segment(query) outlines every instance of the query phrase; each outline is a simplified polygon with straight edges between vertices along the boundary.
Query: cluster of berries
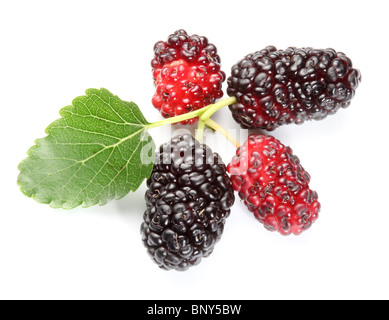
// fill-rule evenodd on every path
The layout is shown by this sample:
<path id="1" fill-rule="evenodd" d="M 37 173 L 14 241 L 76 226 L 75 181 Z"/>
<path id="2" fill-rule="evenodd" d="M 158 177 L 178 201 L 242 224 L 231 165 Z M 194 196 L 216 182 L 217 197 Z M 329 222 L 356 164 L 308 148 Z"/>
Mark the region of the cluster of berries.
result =
<path id="1" fill-rule="evenodd" d="M 218 154 L 212 152 L 208 146 L 201 144 L 188 135 L 174 137 L 168 142 L 160 147 L 146 193 L 147 208 L 141 228 L 142 239 L 150 255 L 162 269 L 185 270 L 210 254 L 223 233 L 224 224 L 234 202 L 234 189 L 242 201 L 266 229 L 279 232 L 284 235 L 299 234 L 310 227 L 318 217 L 320 206 L 317 193 L 309 188 L 310 176 L 304 169 L 290 147 L 286 146 L 270 135 L 250 135 L 243 145 L 239 147 L 228 166 L 224 165 Z M 343 53 L 331 49 L 319 50 L 311 48 L 289 48 L 280 51 L 271 45 L 262 50 L 246 56 L 232 67 L 231 74 L 227 80 L 229 96 L 236 98 L 236 103 L 229 106 L 233 117 L 243 128 L 258 128 L 271 131 L 281 125 L 293 123 L 300 124 L 307 120 L 320 120 L 348 106 L 361 79 L 360 71 L 353 68 L 351 60 Z M 169 36 L 166 42 L 160 41 L 155 44 L 152 65 L 156 92 L 152 100 L 153 105 L 161 111 L 163 117 L 173 117 L 199 109 L 213 103 L 223 95 L 222 84 L 226 77 L 220 69 L 220 59 L 215 46 L 202 36 L 194 35 L 190 36 L 182 29 Z M 198 118 L 194 118 L 181 122 L 185 124 L 194 124 Z"/>

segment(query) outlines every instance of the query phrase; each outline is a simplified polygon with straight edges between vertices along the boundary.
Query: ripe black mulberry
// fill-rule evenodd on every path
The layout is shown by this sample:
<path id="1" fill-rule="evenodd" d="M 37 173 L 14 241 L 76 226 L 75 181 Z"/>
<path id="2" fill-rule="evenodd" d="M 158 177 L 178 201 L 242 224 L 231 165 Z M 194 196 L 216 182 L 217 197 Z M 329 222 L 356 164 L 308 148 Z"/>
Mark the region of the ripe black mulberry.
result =
<path id="1" fill-rule="evenodd" d="M 191 135 L 175 136 L 171 141 L 161 146 L 156 158 L 156 162 L 151 176 L 147 182 L 148 189 L 145 195 L 147 206 L 141 228 L 142 240 L 150 255 L 160 268 L 168 270 L 172 269 L 183 271 L 194 265 L 198 264 L 203 258 L 209 256 L 222 235 L 226 219 L 230 213 L 230 209 L 234 202 L 234 193 L 230 179 L 226 171 L 226 167 L 217 153 L 213 153 L 209 147 L 197 142 Z"/>
<path id="2" fill-rule="evenodd" d="M 335 114 L 340 108 L 346 108 L 350 103 L 361 80 L 361 75 L 359 70 L 353 68 L 351 60 L 342 52 L 337 52 L 333 49 L 326 49 L 300 48 L 290 47 L 285 50 L 278 50 L 273 46 L 269 46 L 262 50 L 246 56 L 232 67 L 231 75 L 228 79 L 228 95 L 237 97 L 237 103 L 230 106 L 233 117 L 243 128 L 259 128 L 271 131 L 281 125 L 293 123 L 300 124 L 307 120 L 320 120 L 331 114 Z"/>

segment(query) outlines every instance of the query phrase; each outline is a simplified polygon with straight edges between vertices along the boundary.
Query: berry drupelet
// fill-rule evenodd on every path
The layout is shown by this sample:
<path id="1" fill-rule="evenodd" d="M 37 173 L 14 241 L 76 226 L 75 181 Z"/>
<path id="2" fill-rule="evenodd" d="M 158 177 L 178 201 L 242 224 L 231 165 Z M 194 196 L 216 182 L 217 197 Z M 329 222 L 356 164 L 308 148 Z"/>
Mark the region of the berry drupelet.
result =
<path id="1" fill-rule="evenodd" d="M 198 264 L 203 258 L 209 256 L 222 235 L 226 219 L 234 202 L 234 192 L 225 166 L 217 153 L 213 153 L 209 147 L 198 142 L 189 135 L 175 136 L 171 141 L 161 146 L 156 158 L 156 162 L 151 176 L 147 182 L 148 189 L 145 195 L 147 209 L 144 214 L 144 221 L 141 226 L 142 240 L 150 255 L 160 268 L 168 270 L 172 269 L 183 271 L 194 265 Z"/>
<path id="2" fill-rule="evenodd" d="M 285 50 L 278 50 L 273 46 L 269 46 L 262 50 L 246 56 L 232 67 L 231 76 L 227 79 L 228 87 L 227 92 L 229 96 L 237 97 L 237 103 L 230 106 L 234 119 L 244 128 L 259 128 L 271 131 L 281 125 L 293 123 L 300 124 L 307 120 L 322 120 L 328 115 L 334 114 L 341 108 L 347 107 L 350 103 L 361 80 L 361 75 L 359 70 L 352 68 L 352 62 L 344 53 L 329 49 L 298 48 L 290 47 Z"/>
<path id="3" fill-rule="evenodd" d="M 215 100 L 223 96 L 222 87 L 222 83 L 225 79 L 225 73 L 220 70 L 220 58 L 214 45 L 208 42 L 207 37 L 195 35 L 190 36 L 183 30 L 179 30 L 169 36 L 166 42 L 160 41 L 155 44 L 154 49 L 154 56 L 152 63 L 153 77 L 156 91 L 152 99 L 153 106 L 161 112 L 163 117 L 167 118 L 197 110 L 215 102 Z M 192 124 L 196 122 L 197 118 L 182 121 L 182 124 Z"/>
<path id="4" fill-rule="evenodd" d="M 310 176 L 300 164 L 299 160 L 293 153 L 291 148 L 285 146 L 272 136 L 256 135 L 250 135 L 245 143 L 237 151 L 227 169 L 231 175 L 231 179 L 234 190 L 238 192 L 245 205 L 268 230 L 277 231 L 284 235 L 288 235 L 292 233 L 296 235 L 309 228 L 318 217 L 320 206 L 317 193 L 309 188 Z"/>

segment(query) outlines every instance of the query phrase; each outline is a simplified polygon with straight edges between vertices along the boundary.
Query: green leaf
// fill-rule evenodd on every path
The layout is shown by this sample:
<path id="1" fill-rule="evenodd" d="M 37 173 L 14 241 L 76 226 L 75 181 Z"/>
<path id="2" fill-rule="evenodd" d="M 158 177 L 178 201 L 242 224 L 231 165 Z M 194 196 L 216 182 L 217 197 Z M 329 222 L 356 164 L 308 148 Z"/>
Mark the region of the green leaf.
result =
<path id="1" fill-rule="evenodd" d="M 28 157 L 19 164 L 20 173 L 18 177 L 18 183 L 23 193 L 41 203 L 46 203 L 55 208 L 71 209 L 80 205 L 87 207 L 97 204 L 103 205 L 114 199 L 119 199 L 140 186 L 144 179 L 150 176 L 153 166 L 155 145 L 147 130 L 149 124 L 135 103 L 122 100 L 105 89 L 88 89 L 85 96 L 76 97 L 70 106 L 64 107 L 60 112 L 61 118 L 49 125 L 46 130 L 47 137 L 35 140 L 35 145 L 28 150 Z"/>

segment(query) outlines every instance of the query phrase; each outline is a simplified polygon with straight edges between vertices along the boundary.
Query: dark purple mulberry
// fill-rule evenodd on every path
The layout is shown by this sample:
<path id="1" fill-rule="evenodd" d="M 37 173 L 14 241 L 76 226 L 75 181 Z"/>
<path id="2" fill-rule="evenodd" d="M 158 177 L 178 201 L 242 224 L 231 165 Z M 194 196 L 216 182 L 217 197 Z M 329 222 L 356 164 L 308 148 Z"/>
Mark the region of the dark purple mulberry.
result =
<path id="1" fill-rule="evenodd" d="M 293 123 L 300 124 L 307 120 L 321 120 L 330 114 L 334 114 L 341 108 L 347 107 L 350 103 L 361 80 L 361 75 L 359 70 L 352 68 L 352 62 L 344 53 L 329 49 L 298 48 L 290 47 L 285 50 L 278 50 L 271 45 L 262 50 L 248 55 L 232 67 L 231 75 L 228 79 L 228 95 L 237 97 L 237 103 L 230 106 L 234 119 L 244 128 L 259 128 L 271 131 L 281 125 Z"/>
<path id="2" fill-rule="evenodd" d="M 145 196 L 147 207 L 141 229 L 142 240 L 150 255 L 160 268 L 168 270 L 173 269 L 181 271 L 187 270 L 190 266 L 198 264 L 203 257 L 209 256 L 222 235 L 226 218 L 230 215 L 230 209 L 234 202 L 234 194 L 229 176 L 226 171 L 226 167 L 217 153 L 213 153 L 210 148 L 203 144 L 199 144 L 191 135 L 176 136 L 169 142 L 161 146 L 151 177 L 147 181 L 148 189 Z"/>

